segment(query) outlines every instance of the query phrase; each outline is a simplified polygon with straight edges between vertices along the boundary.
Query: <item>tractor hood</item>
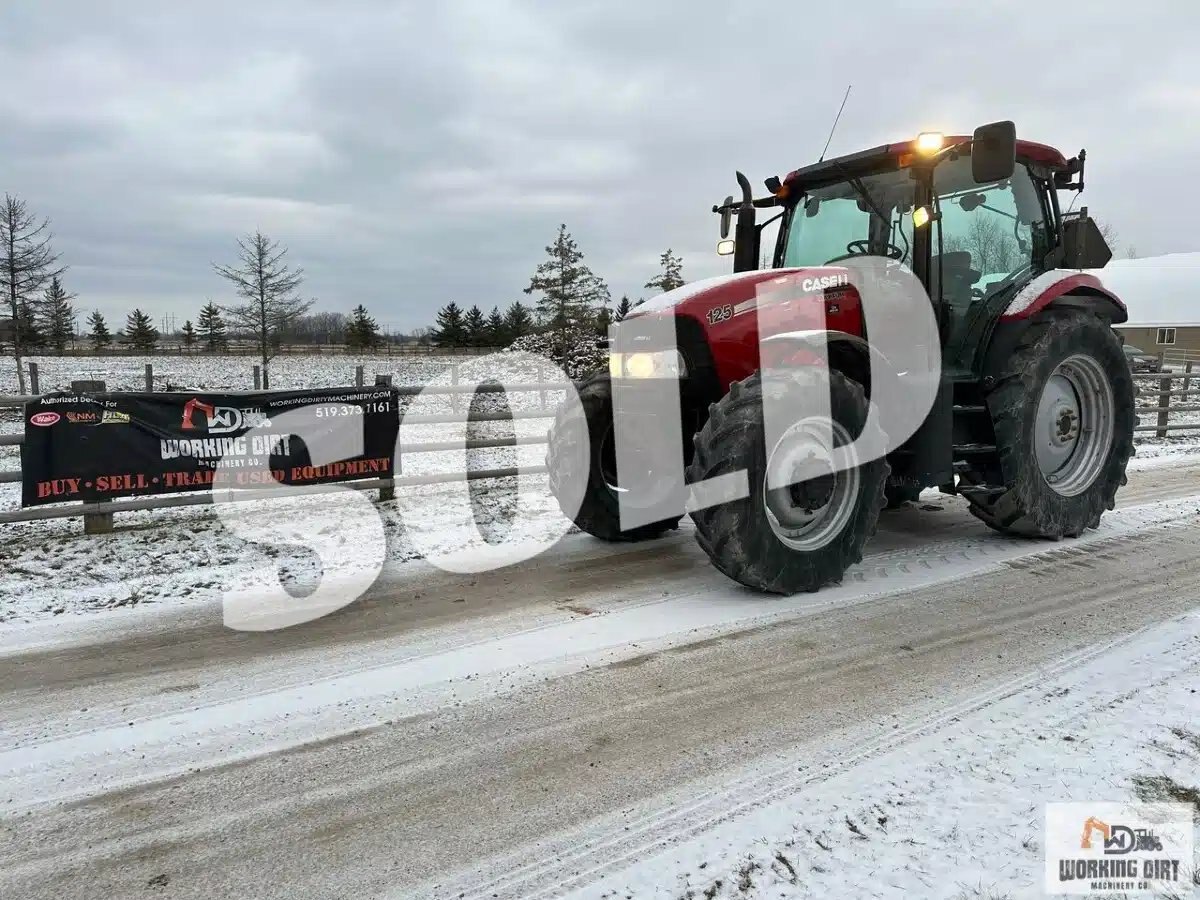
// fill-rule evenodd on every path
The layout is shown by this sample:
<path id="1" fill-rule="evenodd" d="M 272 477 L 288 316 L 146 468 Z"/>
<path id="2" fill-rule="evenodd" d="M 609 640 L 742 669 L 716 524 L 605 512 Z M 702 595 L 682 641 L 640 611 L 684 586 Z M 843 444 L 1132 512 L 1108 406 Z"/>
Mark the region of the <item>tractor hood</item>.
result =
<path id="1" fill-rule="evenodd" d="M 627 316 L 636 342 L 639 330 L 635 322 L 659 317 L 674 318 L 681 350 L 688 341 L 703 341 L 711 357 L 722 391 L 733 381 L 747 377 L 759 368 L 760 336 L 799 331 L 827 330 L 862 336 L 864 332 L 860 299 L 847 268 L 835 266 L 750 271 L 715 277 L 691 283 L 641 303 Z"/>
<path id="2" fill-rule="evenodd" d="M 732 307 L 731 314 L 739 314 L 753 309 L 758 291 L 770 288 L 772 282 L 783 284 L 787 280 L 798 286 L 802 292 L 819 294 L 828 289 L 843 287 L 849 284 L 847 269 L 840 267 L 813 267 L 809 268 L 786 268 L 751 271 L 718 276 L 689 283 L 641 303 L 630 312 L 628 319 L 653 314 L 685 315 L 710 324 L 721 320 L 710 315 L 714 311 Z"/>

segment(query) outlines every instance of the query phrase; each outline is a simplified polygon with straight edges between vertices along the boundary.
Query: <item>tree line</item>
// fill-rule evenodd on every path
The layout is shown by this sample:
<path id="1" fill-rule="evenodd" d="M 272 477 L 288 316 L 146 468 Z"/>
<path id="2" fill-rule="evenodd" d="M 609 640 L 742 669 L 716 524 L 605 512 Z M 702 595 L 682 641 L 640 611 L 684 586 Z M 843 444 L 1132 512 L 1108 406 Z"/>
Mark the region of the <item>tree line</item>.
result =
<path id="1" fill-rule="evenodd" d="M 228 285 L 236 299 L 224 305 L 208 300 L 193 320 L 189 318 L 175 336 L 185 351 L 221 352 L 234 339 L 253 342 L 261 359 L 265 387 L 269 387 L 269 362 L 284 343 L 337 343 L 351 349 L 372 350 L 384 342 L 378 323 L 361 303 L 350 314 L 310 312 L 317 300 L 301 296 L 304 272 L 287 261 L 287 248 L 257 230 L 238 239 L 235 261 L 211 266 L 214 274 Z M 584 263 L 582 252 L 564 224 L 546 250 L 547 258 L 537 266 L 524 293 L 536 296 L 531 306 L 516 300 L 503 311 L 495 306 L 488 315 L 476 304 L 464 310 L 454 301 L 439 309 L 435 325 L 419 338 L 446 348 L 504 346 L 532 333 L 552 334 L 560 356 L 582 334 L 604 335 L 611 322 L 621 320 L 635 306 L 626 295 L 612 309 L 608 286 Z M 77 337 L 78 298 L 63 283 L 67 270 L 53 246 L 49 220 L 34 215 L 22 199 L 6 194 L 0 209 L 0 294 L 8 322 L 0 315 L 0 342 L 11 342 L 21 394 L 26 392 L 23 356 L 32 351 L 64 351 Z M 85 339 L 97 353 L 119 344 L 136 352 L 152 352 L 164 337 L 146 312 L 137 307 L 127 314 L 123 327 L 115 330 L 98 309 L 87 315 Z M 644 285 L 665 292 L 683 284 L 682 260 L 669 249 L 660 258 L 661 272 Z"/>
<path id="2" fill-rule="evenodd" d="M 524 293 L 537 296 L 532 308 L 516 300 L 502 313 L 497 306 L 487 315 L 476 305 L 464 311 L 456 302 L 450 302 L 439 310 L 429 339 L 439 347 L 504 346 L 528 334 L 547 333 L 555 338 L 560 353 L 581 334 L 605 335 L 611 322 L 622 320 L 637 304 L 624 295 L 612 309 L 609 288 L 583 261 L 584 255 L 563 223 L 553 242 L 545 248 L 546 258 L 536 268 Z M 645 287 L 665 292 L 684 285 L 682 261 L 669 247 L 660 257 L 660 273 L 646 282 Z"/>
<path id="3" fill-rule="evenodd" d="M 288 264 L 286 248 L 258 231 L 238 239 L 237 259 L 231 264 L 213 264 L 214 273 L 230 285 L 238 301 L 220 306 L 210 301 L 201 309 L 194 325 L 189 318 L 178 335 L 186 350 L 195 347 L 217 352 L 225 347 L 233 334 L 255 341 L 263 366 L 264 387 L 269 387 L 269 361 L 287 337 L 322 322 L 322 315 L 307 316 L 315 300 L 300 297 L 303 271 Z M 0 320 L 0 341 L 11 341 L 20 394 L 27 393 L 23 355 L 48 348 L 63 352 L 76 335 L 76 295 L 67 291 L 62 280 L 67 269 L 54 249 L 48 219 L 35 216 L 21 199 L 6 193 L 0 209 L 0 289 L 8 321 Z M 137 307 L 128 314 L 123 331 L 114 333 L 102 313 L 94 310 L 87 318 L 87 339 L 95 351 L 105 350 L 118 341 L 136 352 L 152 352 L 162 337 L 149 315 Z M 346 317 L 325 321 L 348 348 L 370 350 L 382 342 L 378 323 L 361 303 Z"/>

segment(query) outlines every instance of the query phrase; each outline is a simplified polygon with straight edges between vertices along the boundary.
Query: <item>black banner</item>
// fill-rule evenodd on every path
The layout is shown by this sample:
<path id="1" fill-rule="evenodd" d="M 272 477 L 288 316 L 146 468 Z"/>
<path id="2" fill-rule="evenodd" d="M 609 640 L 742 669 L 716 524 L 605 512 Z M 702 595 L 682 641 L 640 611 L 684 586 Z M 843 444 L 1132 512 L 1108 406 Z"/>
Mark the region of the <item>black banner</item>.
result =
<path id="1" fill-rule="evenodd" d="M 278 392 L 49 394 L 25 406 L 25 438 L 21 455 L 24 506 L 77 500 L 92 501 L 142 495 L 211 490 L 218 463 L 224 460 L 229 487 L 269 487 L 271 482 L 302 485 L 394 476 L 395 444 L 399 425 L 397 396 L 387 387 Z M 363 429 L 364 453 L 315 467 L 302 439 L 274 428 L 273 421 L 286 412 L 307 408 L 310 419 L 307 434 L 312 441 L 350 429 Z"/>

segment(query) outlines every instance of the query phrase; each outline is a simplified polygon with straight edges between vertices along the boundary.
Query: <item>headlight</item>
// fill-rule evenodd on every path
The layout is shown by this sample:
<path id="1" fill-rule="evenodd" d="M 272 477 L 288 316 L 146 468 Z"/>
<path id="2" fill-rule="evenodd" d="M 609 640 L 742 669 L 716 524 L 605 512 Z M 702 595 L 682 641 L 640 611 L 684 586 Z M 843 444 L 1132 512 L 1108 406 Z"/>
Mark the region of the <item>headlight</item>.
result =
<path id="1" fill-rule="evenodd" d="M 687 376 L 686 364 L 678 350 L 646 351 L 627 353 L 611 353 L 609 360 L 610 375 L 615 378 L 634 378 L 638 379 L 659 378 L 682 378 Z"/>

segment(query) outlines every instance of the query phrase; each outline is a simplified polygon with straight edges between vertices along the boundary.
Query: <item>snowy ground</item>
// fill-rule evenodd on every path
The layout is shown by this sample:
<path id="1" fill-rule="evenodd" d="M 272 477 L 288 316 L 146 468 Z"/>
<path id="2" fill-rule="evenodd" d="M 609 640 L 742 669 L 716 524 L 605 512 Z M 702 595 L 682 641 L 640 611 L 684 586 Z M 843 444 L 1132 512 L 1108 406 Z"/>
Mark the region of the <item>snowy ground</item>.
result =
<path id="1" fill-rule="evenodd" d="M 1045 803 L 1086 799 L 1120 802 L 1185 802 L 1193 805 L 1200 825 L 1200 611 L 1048 665 L 933 720 L 911 723 L 905 736 L 916 736 L 899 751 L 866 744 L 855 757 L 793 767 L 771 760 L 783 798 L 743 813 L 578 892 L 580 897 L 697 898 L 854 897 L 1010 898 L 1043 896 L 1043 827 Z M 1193 871 L 1200 887 L 1200 855 Z"/>
<path id="2" fill-rule="evenodd" d="M 653 545 L 607 546 L 570 534 L 540 558 L 479 576 L 448 576 L 418 559 L 412 529 L 437 536 L 439 549 L 458 549 L 475 520 L 489 537 L 556 538 L 565 523 L 537 474 L 520 502 L 511 480 L 476 483 L 468 503 L 444 485 L 408 489 L 378 508 L 388 543 L 384 572 L 364 600 L 308 626 L 257 637 L 221 628 L 221 598 L 228 585 L 283 580 L 301 589 L 319 574 L 315 558 L 292 547 L 242 541 L 205 508 L 120 515 L 116 534 L 86 539 L 71 519 L 0 528 L 0 896 L 221 897 L 606 898 L 926 897 L 1006 900 L 1041 895 L 1042 805 L 1049 800 L 1200 799 L 1200 433 L 1141 441 L 1117 509 L 1083 539 L 1055 544 L 1004 539 L 975 522 L 958 499 L 927 492 L 920 503 L 886 515 L 866 557 L 841 586 L 790 599 L 752 596 L 713 571 L 684 528 Z M 347 533 L 336 499 L 244 505 L 250 519 Z M 473 453 L 472 467 L 540 463 L 542 446 Z M 488 434 L 544 434 L 544 419 L 482 426 Z M 405 473 L 438 471 L 456 463 L 446 454 L 412 456 Z M 434 426 L 414 439 L 446 439 Z"/>
<path id="3" fill-rule="evenodd" d="M 1098 532 L 1055 544 L 994 535 L 949 497 L 887 513 L 865 559 L 839 587 L 790 598 L 754 596 L 713 571 L 685 528 L 651 545 L 612 546 L 570 535 L 540 558 L 481 576 L 450 576 L 415 561 L 399 564 L 363 601 L 304 627 L 263 635 L 230 632 L 211 607 L 181 606 L 34 622 L 3 633 L 0 670 L 0 895 L 39 898 L 143 897 L 306 896 L 453 898 L 664 897 L 1037 897 L 1040 804 L 1048 799 L 1112 799 L 1137 794 L 1191 797 L 1197 786 L 1197 597 L 1200 592 L 1200 459 L 1139 468 Z"/>

